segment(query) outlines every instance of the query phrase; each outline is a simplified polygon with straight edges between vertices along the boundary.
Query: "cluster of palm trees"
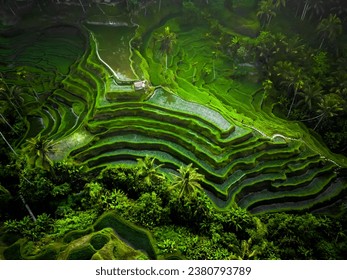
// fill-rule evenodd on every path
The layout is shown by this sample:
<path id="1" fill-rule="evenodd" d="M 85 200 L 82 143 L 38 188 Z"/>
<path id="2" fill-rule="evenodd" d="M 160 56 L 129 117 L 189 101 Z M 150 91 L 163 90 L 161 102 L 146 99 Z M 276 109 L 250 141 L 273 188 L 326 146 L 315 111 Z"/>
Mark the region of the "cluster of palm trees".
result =
<path id="1" fill-rule="evenodd" d="M 317 27 L 317 32 L 319 33 L 321 40 L 320 47 L 322 47 L 325 41 L 334 42 L 338 36 L 342 33 L 342 24 L 341 20 L 337 14 L 341 11 L 347 13 L 346 8 L 343 8 L 342 2 L 334 0 L 329 1 L 317 0 L 294 1 L 280 0 L 261 0 L 259 3 L 257 15 L 262 22 L 262 26 L 265 27 L 269 25 L 271 21 L 277 14 L 280 8 L 285 8 L 288 1 L 297 6 L 296 13 L 298 16 L 300 13 L 300 19 L 303 21 L 309 13 L 311 20 L 314 16 L 319 19 L 319 23 Z M 328 12 L 326 16 L 329 4 L 332 5 Z M 301 8 L 301 13 L 298 12 Z"/>
<path id="2" fill-rule="evenodd" d="M 262 0 L 259 2 L 259 6 L 258 10 L 257 15 L 262 21 L 262 26 L 264 27 L 270 24 L 272 18 L 276 16 L 277 15 L 276 13 L 281 7 L 285 7 L 286 5 L 286 0 Z"/>
<path id="3" fill-rule="evenodd" d="M 204 179 L 204 176 L 198 172 L 198 168 L 193 167 L 192 163 L 187 165 L 183 165 L 177 170 L 179 174 L 173 174 L 174 180 L 169 190 L 178 191 L 178 198 L 195 196 L 198 192 L 202 190 L 201 183 Z M 160 168 L 162 168 L 164 164 L 155 165 L 155 158 L 147 155 L 143 158 L 138 158 L 138 167 L 139 165 L 138 175 L 144 179 L 145 184 L 150 185 L 157 182 L 165 179 L 164 175 L 160 173 Z"/>
<path id="4" fill-rule="evenodd" d="M 347 11 L 346 6 L 343 5 L 343 0 L 326 0 L 328 1 L 320 0 L 260 0 L 258 4 L 258 11 L 257 16 L 265 20 L 265 24 L 269 24 L 272 18 L 276 16 L 277 12 L 282 8 L 288 7 L 291 9 L 295 10 L 295 16 L 299 18 L 303 21 L 308 17 L 311 21 L 314 18 L 321 20 L 325 14 L 326 15 L 330 13 L 335 14 L 346 14 Z"/>
<path id="5" fill-rule="evenodd" d="M 293 92 L 291 99 L 290 106 L 287 113 L 287 118 L 290 116 L 294 107 L 301 108 L 301 112 L 306 112 L 305 116 L 312 116 L 312 114 L 316 114 L 316 116 L 310 117 L 300 121 L 317 121 L 313 128 L 315 131 L 325 118 L 333 118 L 343 111 L 343 101 L 340 96 L 332 92 L 325 94 L 324 90 L 319 82 L 313 79 L 310 79 L 304 72 L 304 68 L 296 67 L 291 61 L 278 61 L 274 67 L 274 72 L 276 76 L 280 78 L 280 85 L 286 87 L 289 94 Z M 263 83 L 264 90 L 270 90 L 267 88 L 267 83 Z M 298 101 L 298 97 L 300 97 Z"/>

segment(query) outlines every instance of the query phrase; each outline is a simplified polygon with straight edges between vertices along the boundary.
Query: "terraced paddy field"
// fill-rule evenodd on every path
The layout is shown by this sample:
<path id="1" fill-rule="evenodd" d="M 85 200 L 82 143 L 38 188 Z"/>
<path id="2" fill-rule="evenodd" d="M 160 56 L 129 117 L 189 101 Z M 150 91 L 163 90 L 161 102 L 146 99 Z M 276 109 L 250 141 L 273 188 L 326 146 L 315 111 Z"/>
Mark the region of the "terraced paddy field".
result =
<path id="1" fill-rule="evenodd" d="M 7 35 L 0 37 L 7 55 L 2 58 L 1 70 L 16 79 L 17 72 L 37 74 L 40 79 L 23 80 L 23 87 L 34 87 L 36 94 L 20 93 L 28 113 L 26 117 L 28 129 L 19 146 L 27 139 L 39 135 L 55 140 L 55 152 L 50 155 L 53 160 L 69 159 L 89 170 L 100 170 L 104 167 L 121 163 L 132 164 L 139 158 L 148 155 L 155 157 L 157 164 L 162 163 L 164 172 L 175 172 L 180 166 L 192 163 L 205 177 L 203 187 L 218 208 L 226 209 L 235 204 L 254 213 L 285 211 L 309 211 L 326 213 L 345 204 L 347 183 L 346 159 L 339 155 L 334 155 L 315 138 L 299 123 L 286 121 L 274 116 L 267 106 L 256 80 L 256 71 L 253 65 L 238 65 L 250 73 L 246 79 L 232 79 L 228 62 L 213 53 L 213 39 L 207 36 L 207 27 L 194 28 L 182 24 L 182 19 L 170 14 L 148 28 L 83 25 L 79 26 L 65 25 L 53 26 L 28 32 Z M 166 54 L 157 52 L 159 36 L 168 25 L 177 35 L 177 41 L 171 53 Z M 146 90 L 135 91 L 133 82 L 138 79 L 146 79 L 150 85 Z M 134 37 L 142 42 L 139 48 L 133 48 L 132 41 Z M 112 40 L 107 40 L 112 33 L 116 34 Z"/>

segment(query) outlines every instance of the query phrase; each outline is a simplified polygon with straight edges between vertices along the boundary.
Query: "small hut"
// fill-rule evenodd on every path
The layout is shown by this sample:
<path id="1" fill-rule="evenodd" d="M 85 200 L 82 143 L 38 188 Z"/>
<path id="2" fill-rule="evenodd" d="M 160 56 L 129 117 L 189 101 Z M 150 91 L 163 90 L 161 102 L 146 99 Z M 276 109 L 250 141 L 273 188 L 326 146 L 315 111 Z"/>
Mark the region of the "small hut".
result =
<path id="1" fill-rule="evenodd" d="M 133 83 L 135 91 L 143 90 L 147 88 L 148 84 L 146 80 L 142 80 L 144 81 L 137 81 Z"/>

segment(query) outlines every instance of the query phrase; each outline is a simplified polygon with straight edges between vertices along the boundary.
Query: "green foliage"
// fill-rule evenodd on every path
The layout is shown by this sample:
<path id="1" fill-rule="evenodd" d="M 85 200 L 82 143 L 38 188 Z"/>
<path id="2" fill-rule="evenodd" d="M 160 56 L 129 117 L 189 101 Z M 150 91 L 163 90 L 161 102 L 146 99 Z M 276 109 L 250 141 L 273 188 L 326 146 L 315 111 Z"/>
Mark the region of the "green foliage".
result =
<path id="1" fill-rule="evenodd" d="M 178 225 L 188 226 L 193 230 L 197 232 L 204 228 L 208 228 L 210 222 L 212 221 L 214 212 L 214 207 L 212 203 L 205 193 L 199 192 L 196 195 L 192 196 L 173 197 L 169 202 L 170 212 L 170 217 L 173 222 Z"/>
<path id="2" fill-rule="evenodd" d="M 169 223 L 169 209 L 163 205 L 161 198 L 157 196 L 158 195 L 154 192 L 150 193 L 146 193 L 141 195 L 134 206 L 131 210 L 132 217 L 134 217 L 134 221 L 138 224 L 143 226 L 147 228 L 151 228 L 165 224 Z"/>
<path id="3" fill-rule="evenodd" d="M 105 188 L 110 190 L 115 189 L 121 190 L 132 198 L 137 198 L 139 194 L 136 191 L 138 186 L 137 175 L 137 168 L 124 166 L 118 166 L 116 167 L 112 167 L 104 169 L 100 174 L 98 178 Z"/>
<path id="4" fill-rule="evenodd" d="M 197 173 L 198 168 L 193 168 L 191 163 L 186 166 L 182 166 L 178 169 L 179 175 L 174 174 L 175 178 L 174 182 L 172 186 L 173 189 L 178 189 L 179 191 L 179 199 L 183 196 L 195 196 L 198 190 L 202 189 L 201 188 L 200 182 L 204 180 L 204 176 L 201 174 Z"/>
<path id="5" fill-rule="evenodd" d="M 71 162 L 63 161 L 58 161 L 54 163 L 52 176 L 52 181 L 57 185 L 61 185 L 65 183 L 69 183 L 71 187 L 72 185 L 74 191 L 78 191 L 82 189 L 87 181 L 89 180 L 88 175 L 84 172 L 84 168 L 83 166 L 79 166 Z"/>
<path id="6" fill-rule="evenodd" d="M 51 193 L 52 193 L 53 197 L 61 196 L 65 196 L 69 194 L 71 192 L 71 188 L 70 184 L 67 182 L 57 186 L 54 186 Z"/>
<path id="7" fill-rule="evenodd" d="M 155 166 L 154 164 L 155 158 L 152 158 L 148 156 L 147 156 L 143 159 L 137 159 L 139 168 L 137 174 L 144 182 L 149 188 L 152 185 L 163 181 L 165 177 L 161 174 L 159 172 L 159 168 L 160 168 L 164 165 L 159 165 Z"/>
<path id="8" fill-rule="evenodd" d="M 90 211 L 72 212 L 68 214 L 63 218 L 54 220 L 52 234 L 57 238 L 63 237 L 65 234 L 71 231 L 76 230 L 84 230 L 93 224 L 94 222 L 97 218 L 97 213 L 92 210 L 88 210 Z"/>
<path id="9" fill-rule="evenodd" d="M 47 205 L 49 201 L 48 201 L 51 196 L 51 192 L 54 186 L 50 179 L 49 179 L 45 170 L 37 169 L 33 169 L 25 167 L 21 172 L 19 190 L 24 196 L 28 203 L 35 203 L 39 202 Z"/>
<path id="10" fill-rule="evenodd" d="M 292 215 L 282 213 L 284 214 L 277 214 L 269 215 L 266 222 L 268 229 L 268 240 L 272 241 L 277 248 L 281 259 L 336 259 L 339 253 L 339 244 L 335 242 L 337 237 L 342 230 L 341 224 L 327 217 L 318 217 L 311 214 L 299 215 Z"/>
<path id="11" fill-rule="evenodd" d="M 53 162 L 50 157 L 50 153 L 52 153 L 54 148 L 54 145 L 53 140 L 49 140 L 39 135 L 35 138 L 28 139 L 27 138 L 25 147 L 23 150 L 24 153 L 27 154 L 27 159 L 30 166 L 35 167 L 44 168 L 42 169 L 48 170 L 53 166 Z"/>
<path id="12" fill-rule="evenodd" d="M 29 216 L 25 216 L 22 220 L 9 220 L 5 221 L 4 226 L 5 232 L 20 235 L 29 239 L 30 240 L 38 240 L 51 231 L 52 225 L 52 220 L 48 214 L 44 213 L 38 216 L 37 215 L 37 220 L 33 221 Z"/>
<path id="13" fill-rule="evenodd" d="M 322 19 L 320 23 L 318 24 L 317 29 L 318 33 L 320 34 L 322 39 L 321 43 L 321 47 L 323 45 L 324 41 L 325 40 L 329 40 L 329 41 L 334 43 L 336 39 L 342 32 L 342 23 L 340 18 L 335 14 L 328 14 L 330 15 L 326 18 Z"/>
<path id="14" fill-rule="evenodd" d="M 249 231 L 256 229 L 256 223 L 252 215 L 245 210 L 240 208 L 233 208 L 226 212 L 215 213 L 214 218 L 215 222 L 219 223 L 222 227 L 222 231 L 231 232 L 235 233 L 239 239 L 244 240 L 248 240 L 250 237 Z"/>
<path id="15" fill-rule="evenodd" d="M 73 241 L 83 237 L 88 234 L 92 233 L 93 231 L 91 227 L 86 228 L 88 229 L 75 230 L 69 231 L 63 238 L 63 242 L 67 244 L 73 242 Z"/>
<path id="16" fill-rule="evenodd" d="M 152 243 L 153 241 L 150 236 L 148 232 L 142 229 L 137 227 L 131 223 L 125 221 L 115 214 L 115 212 L 107 212 L 99 218 L 95 224 L 94 227 L 95 230 L 100 230 L 104 228 L 111 228 L 123 239 L 134 248 L 138 250 L 143 250 L 147 253 L 150 258 L 155 259 L 156 255 L 155 250 Z"/>

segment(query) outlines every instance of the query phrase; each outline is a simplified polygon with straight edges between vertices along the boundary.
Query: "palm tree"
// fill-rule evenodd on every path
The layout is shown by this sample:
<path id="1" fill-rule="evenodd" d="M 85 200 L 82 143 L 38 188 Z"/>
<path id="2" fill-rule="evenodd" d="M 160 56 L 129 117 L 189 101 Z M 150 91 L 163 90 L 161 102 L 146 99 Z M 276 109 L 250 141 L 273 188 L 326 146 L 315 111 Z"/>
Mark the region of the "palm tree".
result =
<path id="1" fill-rule="evenodd" d="M 32 165 L 36 165 L 36 164 L 44 169 L 49 170 L 53 165 L 53 161 L 50 159 L 49 154 L 53 152 L 53 146 L 54 148 L 53 140 L 48 140 L 39 135 L 35 138 L 33 138 L 26 140 L 27 145 L 24 149 L 28 154 L 29 159 L 29 163 Z"/>
<path id="2" fill-rule="evenodd" d="M 200 182 L 204 180 L 204 175 L 201 174 L 197 172 L 198 169 L 192 167 L 192 164 L 190 164 L 186 166 L 182 166 L 178 169 L 179 175 L 174 175 L 175 179 L 174 183 L 171 187 L 180 189 L 179 196 L 177 197 L 181 198 L 184 195 L 188 196 L 195 195 L 198 189 L 202 189 L 201 188 Z"/>
<path id="3" fill-rule="evenodd" d="M 284 7 L 286 6 L 286 1 L 288 0 L 274 0 L 273 3 L 274 1 L 274 5 L 276 8 L 280 8 L 281 6 Z"/>
<path id="4" fill-rule="evenodd" d="M 275 3 L 274 5 L 273 0 L 262 0 L 259 4 L 258 12 L 257 13 L 257 17 L 261 18 L 259 19 L 265 18 L 265 19 L 262 24 L 264 28 L 265 25 L 269 25 L 272 19 L 272 18 L 276 16 L 276 11 L 275 13 L 276 8 Z"/>
<path id="5" fill-rule="evenodd" d="M 170 27 L 166 26 L 168 27 L 165 27 L 164 33 L 160 34 L 159 37 L 159 41 L 161 42 L 160 47 L 160 51 L 166 55 L 165 62 L 166 60 L 166 70 L 168 67 L 168 54 L 172 52 L 173 46 L 176 42 L 176 38 L 177 38 L 176 34 L 170 31 Z"/>
<path id="6" fill-rule="evenodd" d="M 321 0 L 311 0 L 312 2 L 312 10 L 310 18 L 315 13 L 319 18 L 320 20 L 323 15 L 325 11 L 325 1 Z"/>
<path id="7" fill-rule="evenodd" d="M 331 93 L 326 95 L 322 98 L 322 100 L 318 104 L 319 107 L 317 111 L 319 119 L 317 123 L 313 129 L 315 130 L 319 125 L 324 118 L 331 118 L 337 116 L 340 111 L 343 111 L 342 101 L 344 101 L 336 94 Z"/>
<path id="8" fill-rule="evenodd" d="M 290 116 L 298 91 L 302 89 L 304 85 L 304 81 L 302 80 L 301 73 L 301 69 L 299 69 L 299 71 L 293 76 L 291 84 L 288 86 L 292 86 L 293 90 L 294 88 L 294 93 L 290 107 L 288 111 L 287 118 Z"/>
<path id="9" fill-rule="evenodd" d="M 154 183 L 164 179 L 164 175 L 160 174 L 158 170 L 163 166 L 163 164 L 157 165 L 155 167 L 154 161 L 155 163 L 155 157 L 151 158 L 150 156 L 146 155 L 144 159 L 141 158 L 137 159 L 139 167 L 140 167 L 137 173 L 137 175 L 143 178 L 146 185 L 150 186 Z"/>
<path id="10" fill-rule="evenodd" d="M 289 93 L 290 89 L 293 89 L 294 93 L 290 107 L 288 111 L 287 117 L 289 117 L 291 113 L 298 91 L 302 89 L 304 85 L 304 76 L 302 73 L 302 68 L 297 68 L 289 61 L 279 61 L 274 68 L 275 74 L 277 71 L 277 76 L 281 77 L 282 79 L 283 80 L 279 83 L 282 84 L 287 85 L 288 91 Z"/>
<path id="11" fill-rule="evenodd" d="M 307 107 L 308 110 L 311 111 L 313 107 L 313 105 L 317 104 L 317 102 L 321 101 L 323 91 L 321 87 L 318 83 L 316 83 L 312 85 L 308 85 L 303 88 L 303 91 L 297 93 L 304 98 L 298 101 L 297 105 L 299 106 L 303 105 L 303 106 Z"/>
<path id="12" fill-rule="evenodd" d="M 326 18 L 322 19 L 320 23 L 318 24 L 317 29 L 318 33 L 320 33 L 322 39 L 319 47 L 320 49 L 323 45 L 325 40 L 329 40 L 331 42 L 335 42 L 336 38 L 341 34 L 342 34 L 342 23 L 340 18 L 335 15 L 337 14 L 331 14 Z"/>
<path id="13" fill-rule="evenodd" d="M 311 4 L 310 2 L 312 1 L 308 0 L 306 0 L 304 1 L 304 5 L 301 15 L 301 17 L 300 17 L 302 21 L 305 19 L 307 13 L 311 8 Z"/>
<path id="14" fill-rule="evenodd" d="M 19 110 L 20 106 L 20 105 L 18 102 L 18 94 L 19 94 L 21 90 L 18 86 L 14 85 L 10 86 L 5 82 L 3 78 L 0 78 L 0 80 L 2 83 L 0 86 L 0 100 L 3 100 L 8 102 L 20 117 L 20 118 L 24 118 L 23 117 Z"/>

